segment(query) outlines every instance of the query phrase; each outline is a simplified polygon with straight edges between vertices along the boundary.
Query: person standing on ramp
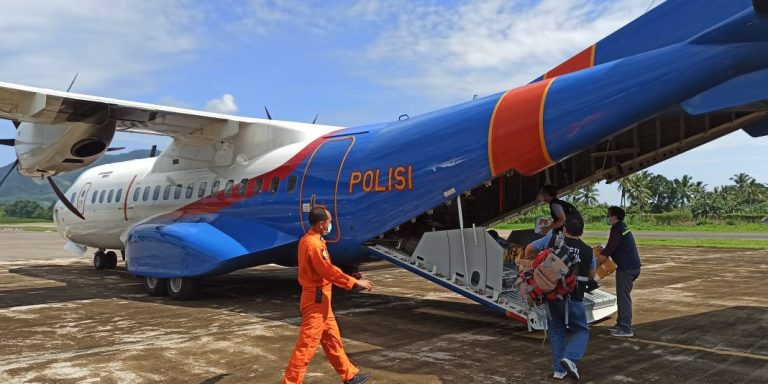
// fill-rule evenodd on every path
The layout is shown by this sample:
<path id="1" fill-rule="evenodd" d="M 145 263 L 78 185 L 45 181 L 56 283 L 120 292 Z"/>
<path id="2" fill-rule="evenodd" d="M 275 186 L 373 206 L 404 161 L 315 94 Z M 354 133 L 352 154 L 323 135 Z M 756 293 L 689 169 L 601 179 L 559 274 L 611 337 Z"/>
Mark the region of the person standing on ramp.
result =
<path id="1" fill-rule="evenodd" d="M 321 207 L 313 207 L 309 213 L 309 222 L 311 229 L 301 238 L 298 248 L 298 280 L 302 288 L 300 307 L 302 319 L 299 337 L 285 372 L 283 380 L 283 384 L 295 384 L 302 383 L 309 363 L 319 345 L 322 346 L 328 360 L 340 376 L 345 384 L 359 384 L 367 382 L 372 375 L 366 373 L 360 373 L 358 368 L 349 360 L 342 345 L 340 332 L 331 307 L 332 284 L 348 290 L 355 288 L 369 290 L 373 288 L 372 282 L 362 279 L 358 280 L 344 273 L 337 267 L 332 264 L 323 236 L 328 235 L 332 228 L 330 211 Z"/>

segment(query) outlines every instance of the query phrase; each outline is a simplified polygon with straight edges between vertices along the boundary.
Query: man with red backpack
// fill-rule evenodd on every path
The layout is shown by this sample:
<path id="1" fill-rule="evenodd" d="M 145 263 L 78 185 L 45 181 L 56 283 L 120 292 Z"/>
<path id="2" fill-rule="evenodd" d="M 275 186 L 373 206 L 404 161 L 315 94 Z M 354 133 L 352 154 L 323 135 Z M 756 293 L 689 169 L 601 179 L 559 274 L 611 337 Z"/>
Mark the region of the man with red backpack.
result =
<path id="1" fill-rule="evenodd" d="M 588 281 L 594 277 L 595 270 L 593 263 L 594 256 L 592 248 L 583 242 L 580 237 L 583 233 L 584 225 L 582 217 L 578 215 L 571 215 L 566 218 L 564 226 L 564 245 L 568 250 L 567 258 L 575 258 L 579 260 L 571 266 L 571 273 L 575 274 L 577 283 L 571 292 L 547 302 L 549 314 L 548 325 L 552 355 L 552 366 L 555 379 L 562 379 L 569 374 L 578 381 L 579 375 L 576 364 L 583 358 L 589 338 L 589 330 L 583 303 L 584 293 L 587 288 Z M 570 340 L 566 341 L 566 334 L 569 329 L 571 333 Z M 557 242 L 552 240 L 551 247 Z M 565 259 L 566 256 L 558 255 Z"/>

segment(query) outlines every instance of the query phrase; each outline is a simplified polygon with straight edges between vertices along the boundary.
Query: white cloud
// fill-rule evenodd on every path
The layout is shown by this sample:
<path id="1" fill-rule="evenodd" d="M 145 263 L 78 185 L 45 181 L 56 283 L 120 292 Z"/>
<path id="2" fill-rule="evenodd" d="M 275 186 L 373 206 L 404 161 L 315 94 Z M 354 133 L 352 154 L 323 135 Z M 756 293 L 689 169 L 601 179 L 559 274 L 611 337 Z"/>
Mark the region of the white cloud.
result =
<path id="1" fill-rule="evenodd" d="M 644 1 L 628 0 L 616 0 L 609 2 L 569 0 L 544 0 L 537 2 L 518 0 L 468 0 L 455 7 L 433 4 L 410 5 L 400 13 L 395 27 L 381 34 L 379 38 L 368 47 L 362 65 L 366 66 L 370 77 L 388 85 L 423 94 L 428 97 L 444 99 L 457 98 L 465 99 L 475 93 L 490 94 L 527 83 L 571 56 L 611 33 L 643 13 L 650 4 Z M 363 9 L 376 9 L 372 4 Z"/>
<path id="2" fill-rule="evenodd" d="M 233 114 L 237 112 L 238 108 L 235 102 L 233 95 L 229 94 L 225 94 L 220 98 L 210 100 L 206 103 L 205 110 L 211 112 L 226 114 Z"/>
<path id="3" fill-rule="evenodd" d="M 0 18 L 0 72 L 4 81 L 58 89 L 64 89 L 74 74 L 79 71 L 79 77 L 72 91 L 89 92 L 129 94 L 152 88 L 156 80 L 151 76 L 184 62 L 199 48 L 204 34 L 201 30 L 203 13 L 188 0 L 170 0 L 155 2 L 81 0 L 75 5 L 68 1 L 40 0 L 27 2 L 3 1 L 4 18 Z"/>

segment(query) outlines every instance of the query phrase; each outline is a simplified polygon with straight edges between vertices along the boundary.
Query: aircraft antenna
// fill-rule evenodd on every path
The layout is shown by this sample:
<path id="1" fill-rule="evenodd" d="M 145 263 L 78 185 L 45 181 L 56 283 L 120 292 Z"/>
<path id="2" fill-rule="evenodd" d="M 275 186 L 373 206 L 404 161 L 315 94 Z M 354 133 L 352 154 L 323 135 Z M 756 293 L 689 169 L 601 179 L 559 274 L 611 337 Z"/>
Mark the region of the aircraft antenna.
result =
<path id="1" fill-rule="evenodd" d="M 72 88 L 76 81 L 78 77 L 79 73 L 76 73 L 74 77 L 68 87 L 66 91 L 69 92 Z"/>

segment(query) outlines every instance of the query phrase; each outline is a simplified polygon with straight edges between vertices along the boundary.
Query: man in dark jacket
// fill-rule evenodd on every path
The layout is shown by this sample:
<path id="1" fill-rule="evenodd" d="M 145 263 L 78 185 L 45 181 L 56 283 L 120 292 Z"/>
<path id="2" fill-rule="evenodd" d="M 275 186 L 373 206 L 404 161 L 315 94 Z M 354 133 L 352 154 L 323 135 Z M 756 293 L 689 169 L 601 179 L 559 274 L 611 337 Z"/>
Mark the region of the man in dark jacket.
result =
<path id="1" fill-rule="evenodd" d="M 598 257 L 598 265 L 602 263 L 607 257 L 611 257 L 617 266 L 616 279 L 616 287 L 618 311 L 617 325 L 611 329 L 611 335 L 618 337 L 633 337 L 632 320 L 632 304 L 631 293 L 634 282 L 640 274 L 641 264 L 639 255 L 633 235 L 624 222 L 625 212 L 622 208 L 613 206 L 608 208 L 608 219 L 612 226 L 606 246 Z"/>

